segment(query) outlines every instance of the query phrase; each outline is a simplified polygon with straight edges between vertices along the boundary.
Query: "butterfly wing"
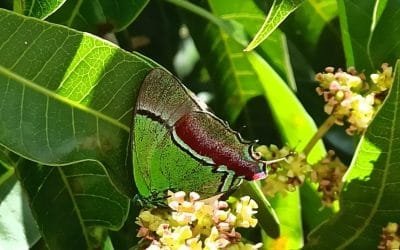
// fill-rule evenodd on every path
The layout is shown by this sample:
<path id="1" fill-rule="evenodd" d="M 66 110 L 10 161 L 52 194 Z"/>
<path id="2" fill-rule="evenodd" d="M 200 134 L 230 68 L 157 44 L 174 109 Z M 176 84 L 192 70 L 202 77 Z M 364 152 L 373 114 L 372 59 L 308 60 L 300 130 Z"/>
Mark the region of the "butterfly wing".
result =
<path id="1" fill-rule="evenodd" d="M 171 190 L 196 191 L 204 197 L 208 197 L 228 190 L 239 185 L 238 174 L 250 180 L 262 178 L 266 175 L 260 168 L 260 163 L 253 159 L 251 155 L 251 144 L 242 140 L 239 135 L 228 127 L 224 122 L 208 111 L 206 105 L 201 102 L 175 78 L 167 72 L 161 69 L 153 69 L 146 77 L 140 89 L 135 110 L 133 132 L 133 158 L 135 181 L 141 195 L 145 197 Z"/>

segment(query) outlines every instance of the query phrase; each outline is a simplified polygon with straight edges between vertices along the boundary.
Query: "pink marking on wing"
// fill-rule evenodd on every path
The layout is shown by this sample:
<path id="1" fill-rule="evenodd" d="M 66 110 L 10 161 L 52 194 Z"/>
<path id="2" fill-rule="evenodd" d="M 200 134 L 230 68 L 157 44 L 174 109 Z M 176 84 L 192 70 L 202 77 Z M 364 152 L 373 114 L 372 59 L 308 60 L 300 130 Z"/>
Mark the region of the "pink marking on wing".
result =
<path id="1" fill-rule="evenodd" d="M 208 134 L 206 129 L 203 128 L 208 124 L 200 124 L 199 120 L 189 113 L 185 115 L 176 122 L 175 127 L 175 131 L 179 138 L 193 150 L 200 155 L 211 158 L 217 166 L 224 165 L 230 170 L 234 171 L 238 176 L 243 176 L 248 180 L 256 180 L 265 178 L 266 174 L 260 168 L 257 162 L 244 159 L 243 153 L 239 152 L 222 141 L 219 141 Z"/>

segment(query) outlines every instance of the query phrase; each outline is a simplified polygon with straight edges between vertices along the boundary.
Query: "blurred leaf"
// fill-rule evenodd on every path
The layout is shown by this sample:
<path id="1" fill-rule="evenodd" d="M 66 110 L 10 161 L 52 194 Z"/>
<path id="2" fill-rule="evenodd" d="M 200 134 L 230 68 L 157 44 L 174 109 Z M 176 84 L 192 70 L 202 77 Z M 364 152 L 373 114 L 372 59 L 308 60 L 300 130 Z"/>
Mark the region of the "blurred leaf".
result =
<path id="1" fill-rule="evenodd" d="M 135 249 L 134 246 L 137 246 L 140 239 L 139 237 L 134 237 L 137 235 L 139 228 L 138 224 L 136 224 L 136 220 L 142 208 L 135 199 L 131 199 L 130 210 L 127 218 L 124 225 L 120 230 L 116 231 L 110 231 L 109 233 L 114 249 Z"/>
<path id="2" fill-rule="evenodd" d="M 121 228 L 125 221 L 129 210 L 129 199 L 117 192 L 105 170 L 99 165 L 94 162 L 84 162 L 62 167 L 57 166 L 55 167 L 38 165 L 32 162 L 25 161 L 17 166 L 17 171 L 22 184 L 28 195 L 33 213 L 48 247 L 51 249 L 87 249 L 92 248 L 95 243 L 93 232 L 94 228 L 98 226 L 114 230 Z"/>
<path id="3" fill-rule="evenodd" d="M 17 15 L 0 9 L 0 24 L 3 28 L 0 34 L 0 96 L 0 144 L 26 158 L 44 165 L 64 165 L 76 162 L 93 161 L 106 168 L 115 185 L 125 194 L 132 195 L 133 188 L 130 160 L 128 160 L 129 134 L 131 123 L 131 115 L 136 97 L 135 93 L 152 63 L 140 55 L 127 53 L 119 49 L 112 44 L 97 39 L 92 36 L 80 33 L 55 25 Z"/>
<path id="4" fill-rule="evenodd" d="M 400 27 L 399 22 L 392 21 L 400 18 L 400 13 L 398 13 L 398 1 L 393 0 L 377 1 L 365 1 L 341 0 L 338 2 L 340 19 L 341 23 L 343 40 L 346 58 L 348 66 L 355 66 L 359 71 L 364 70 L 367 72 L 373 72 L 377 70 L 383 62 L 387 62 L 393 65 L 400 54 L 400 49 L 396 42 L 400 39 L 400 34 L 394 31 Z"/>
<path id="5" fill-rule="evenodd" d="M 210 1 L 209 3 L 212 9 L 218 10 L 218 14 L 223 19 L 242 24 L 245 32 L 251 37 L 255 35 L 265 18 L 265 14 L 251 1 L 231 1 L 229 5 L 223 4 L 219 1 Z M 277 28 L 257 49 L 257 51 L 279 74 L 295 90 L 295 84 L 287 47 L 285 34 L 284 34 Z"/>
<path id="6" fill-rule="evenodd" d="M 317 45 L 318 41 L 325 26 L 330 26 L 330 22 L 337 16 L 337 8 L 335 0 L 310 0 L 304 2 L 285 22 L 283 26 L 286 34 L 289 36 L 297 34 L 303 39 L 307 41 L 304 42 L 310 47 L 307 49 L 315 49 Z M 331 29 L 334 27 L 330 27 Z"/>
<path id="7" fill-rule="evenodd" d="M 123 30 L 138 16 L 150 0 L 100 0 L 96 1 L 86 0 L 68 0 L 65 4 L 52 15 L 49 18 L 50 21 L 80 30 L 102 35 L 110 32 Z"/>
<path id="8" fill-rule="evenodd" d="M 173 63 L 174 57 L 180 45 L 179 29 L 181 28 L 182 24 L 178 14 L 176 8 L 172 5 L 163 0 L 152 0 L 148 4 L 133 23 L 126 29 L 116 34 L 120 46 L 129 51 L 135 51 L 144 54 L 172 72 L 174 72 Z"/>
<path id="9" fill-rule="evenodd" d="M 281 26 L 285 34 L 292 43 L 292 49 L 295 45 L 298 51 L 307 59 L 307 63 L 316 71 L 320 71 L 327 66 L 339 66 L 343 67 L 345 64 L 343 57 L 344 57 L 340 32 L 337 17 L 338 13 L 336 0 L 310 0 L 304 2 L 296 11 L 289 16 Z M 291 59 L 295 62 L 293 67 L 302 66 L 302 63 L 297 61 L 291 50 Z"/>
<path id="10" fill-rule="evenodd" d="M 44 19 L 50 15 L 63 5 L 66 1 L 67 0 L 14 0 L 14 11 L 21 14 L 41 19 Z"/>
<path id="11" fill-rule="evenodd" d="M 393 66 L 400 57 L 400 47 L 398 46 L 398 42 L 400 39 L 400 33 L 396 31 L 400 28 L 400 22 L 394 21 L 400 19 L 400 14 L 398 11 L 399 6 L 399 2 L 394 0 L 380 0 L 382 1 L 377 1 L 375 15 L 375 20 L 377 21 L 372 24 L 376 25 L 373 34 L 373 36 L 370 42 L 370 49 L 371 57 L 374 63 L 371 73 L 375 73 L 378 68 L 380 68 L 381 64 L 385 62 L 389 63 L 389 64 Z"/>
<path id="12" fill-rule="evenodd" d="M 338 0 L 338 5 L 342 36 L 345 53 L 347 64 L 347 66 L 355 66 L 360 69 L 370 70 L 372 66 L 368 58 L 367 49 L 367 43 L 371 36 L 372 15 L 374 7 L 374 1 L 368 1 Z"/>
<path id="13" fill-rule="evenodd" d="M 21 189 L 20 184 L 14 174 L 14 169 L 15 163 L 10 160 L 5 151 L 4 148 L 0 148 L 0 245 L 2 249 L 28 249 L 40 238 L 40 234 L 38 230 L 28 205 L 28 202 Z"/>
<path id="14" fill-rule="evenodd" d="M 400 99 L 400 64 L 397 63 L 395 72 L 396 76 L 390 93 L 383 105 L 361 140 L 350 168 L 345 177 L 345 182 L 340 199 L 341 209 L 340 213 L 312 232 L 306 249 L 369 249 L 378 245 L 382 228 L 386 226 L 388 222 L 398 222 L 400 217 L 400 208 L 398 202 L 400 198 L 399 188 L 400 164 L 398 152 L 400 148 L 398 139 L 400 135 L 400 112 L 397 107 Z"/>
<path id="15" fill-rule="evenodd" d="M 251 51 L 261 43 L 285 20 L 287 16 L 298 8 L 305 0 L 274 0 L 270 10 L 263 24 L 251 42 L 247 46 L 244 50 L 247 51 Z"/>
<path id="16" fill-rule="evenodd" d="M 247 39 L 243 31 L 243 27 L 235 22 L 231 22 L 230 20 L 226 20 L 222 19 L 205 9 L 186 0 L 165 0 L 167 1 L 196 14 L 197 15 L 204 18 L 218 27 L 238 43 L 244 46 L 247 42 Z M 226 6 L 226 2 L 219 2 L 221 3 Z"/>
<path id="17" fill-rule="evenodd" d="M 217 112 L 230 122 L 234 122 L 245 105 L 248 100 L 262 94 L 262 89 L 257 83 L 258 80 L 244 54 L 242 50 L 242 46 L 233 40 L 225 33 L 213 24 L 208 23 L 196 16 L 188 16 L 188 25 L 195 42 L 201 54 L 212 79 L 215 84 L 216 93 L 218 97 L 216 101 L 218 102 Z"/>
<path id="18" fill-rule="evenodd" d="M 300 150 L 305 147 L 305 146 L 315 133 L 317 129 L 311 117 L 307 113 L 304 108 L 293 93 L 282 80 L 277 73 L 273 71 L 269 65 L 257 54 L 248 54 L 249 60 L 259 78 L 259 80 L 263 87 L 265 96 L 269 103 L 270 103 L 273 115 L 280 129 L 281 134 L 288 144 L 294 146 Z M 324 147 L 320 141 L 314 148 L 308 158 L 309 162 L 317 162 L 324 154 Z M 290 105 L 290 109 L 286 108 Z"/>
<path id="19" fill-rule="evenodd" d="M 268 237 L 264 237 L 264 242 L 266 249 L 279 249 L 284 250 L 297 249 L 301 249 L 303 245 L 303 231 L 301 227 L 302 225 L 301 219 L 300 200 L 299 191 L 289 192 L 285 197 L 279 196 L 269 199 L 279 217 L 281 230 L 281 234 L 279 238 L 275 239 L 272 239 Z"/>
<path id="20" fill-rule="evenodd" d="M 259 78 L 260 83 L 264 88 L 264 94 L 270 105 L 275 120 L 279 128 L 281 135 L 287 143 L 289 145 L 297 148 L 300 152 L 315 133 L 316 128 L 314 123 L 292 92 L 279 76 L 259 55 L 249 53 L 248 58 Z M 291 210 L 286 209 L 290 207 L 297 207 L 300 205 L 299 192 L 297 191 L 292 193 L 287 197 L 278 196 L 270 201 L 277 213 L 281 223 L 281 236 L 277 241 L 267 244 L 276 246 L 280 245 L 282 240 L 285 242 L 285 249 L 297 249 L 302 247 L 302 228 L 299 209 Z M 315 162 L 325 155 L 325 149 L 320 141 L 313 150 L 308 158 L 309 162 Z M 293 218 L 290 220 L 286 220 L 282 221 L 283 218 Z"/>
<path id="21" fill-rule="evenodd" d="M 254 2 L 250 1 L 231 1 L 228 5 L 220 1 L 209 1 L 210 8 L 218 10 L 218 16 L 211 13 L 204 9 L 185 0 L 166 0 L 195 14 L 204 18 L 215 25 L 220 28 L 221 31 L 226 33 L 231 39 L 244 46 L 248 43 L 246 32 L 252 36 L 258 31 L 256 27 L 260 26 L 265 17 L 263 13 L 257 8 Z M 261 45 L 262 51 L 265 55 L 267 60 L 274 65 L 275 69 L 278 70 L 282 77 L 287 80 L 289 84 L 295 88 L 295 84 L 292 74 L 287 48 L 285 44 L 285 39 L 283 34 L 276 30 L 271 36 L 274 38 L 268 40 Z"/>
<path id="22" fill-rule="evenodd" d="M 1 176 L 6 175 L 8 171 L 9 173 L 10 169 L 12 173 L 13 172 L 12 168 L 13 168 L 15 164 L 13 160 L 11 159 L 9 155 L 9 151 L 2 147 L 0 147 L 0 179 L 1 181 Z"/>

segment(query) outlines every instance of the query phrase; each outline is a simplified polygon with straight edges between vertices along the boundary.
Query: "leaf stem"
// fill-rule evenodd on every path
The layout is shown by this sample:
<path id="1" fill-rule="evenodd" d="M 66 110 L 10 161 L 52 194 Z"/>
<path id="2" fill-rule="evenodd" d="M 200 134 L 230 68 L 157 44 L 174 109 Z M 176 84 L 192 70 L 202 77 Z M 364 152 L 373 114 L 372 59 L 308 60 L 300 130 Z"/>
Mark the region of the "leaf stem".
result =
<path id="1" fill-rule="evenodd" d="M 318 130 L 311 139 L 305 147 L 303 151 L 303 153 L 307 156 L 315 145 L 327 132 L 335 123 L 336 117 L 332 115 L 330 115 L 319 128 Z"/>

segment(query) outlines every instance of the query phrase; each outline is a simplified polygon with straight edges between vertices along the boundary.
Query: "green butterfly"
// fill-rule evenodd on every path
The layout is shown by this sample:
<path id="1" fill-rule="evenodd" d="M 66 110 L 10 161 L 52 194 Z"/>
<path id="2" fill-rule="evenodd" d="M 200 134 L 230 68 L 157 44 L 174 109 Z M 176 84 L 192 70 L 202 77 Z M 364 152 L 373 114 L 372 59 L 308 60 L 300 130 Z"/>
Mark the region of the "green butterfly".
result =
<path id="1" fill-rule="evenodd" d="M 167 190 L 188 192 L 193 191 L 198 192 L 203 199 L 222 193 L 233 190 L 238 187 L 243 179 L 251 181 L 266 178 L 266 162 L 261 160 L 260 155 L 254 151 L 254 143 L 246 142 L 223 121 L 210 112 L 205 104 L 198 100 L 195 95 L 173 76 L 159 67 L 150 71 L 142 83 L 135 108 L 132 138 L 134 175 L 135 181 L 140 195 L 144 200 L 153 201 L 165 197 Z"/>

